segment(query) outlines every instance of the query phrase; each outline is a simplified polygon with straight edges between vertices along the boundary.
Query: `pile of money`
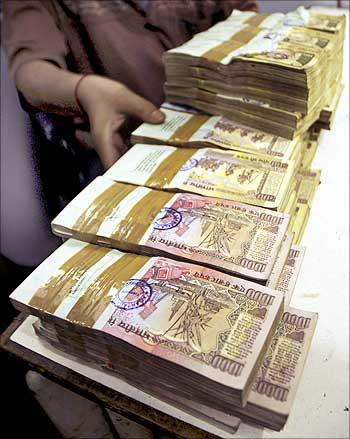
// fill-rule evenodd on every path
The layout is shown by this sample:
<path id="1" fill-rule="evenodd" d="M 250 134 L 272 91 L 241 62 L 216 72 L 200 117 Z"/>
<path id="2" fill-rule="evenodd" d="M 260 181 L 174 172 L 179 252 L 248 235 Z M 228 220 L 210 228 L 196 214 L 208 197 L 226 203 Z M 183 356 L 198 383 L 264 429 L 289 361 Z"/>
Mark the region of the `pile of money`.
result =
<path id="1" fill-rule="evenodd" d="M 107 350 L 106 346 L 96 342 L 94 338 L 83 337 L 76 333 L 72 337 L 72 331 L 67 331 L 64 326 L 42 320 L 38 320 L 33 325 L 36 335 L 51 346 L 70 355 L 79 359 L 78 361 L 89 362 L 100 368 L 105 372 L 114 374 L 124 379 L 118 372 L 118 366 L 115 361 L 116 355 L 110 348 Z M 191 415 L 212 425 L 229 434 L 235 434 L 241 422 L 240 418 L 209 407 L 193 400 L 187 397 L 186 398 L 173 391 L 173 387 L 169 384 L 163 387 L 157 386 L 151 381 L 146 384 L 139 374 L 129 374 L 128 382 L 140 390 L 173 406 Z M 122 359 L 123 362 L 127 358 L 118 353 L 118 362 Z"/>
<path id="2" fill-rule="evenodd" d="M 19 310 L 28 312 L 47 321 L 63 325 L 69 330 L 101 342 L 106 348 L 105 357 L 109 352 L 120 375 L 137 374 L 145 381 L 150 378 L 153 382 L 157 371 L 157 386 L 171 384 L 181 396 L 192 395 L 192 400 L 232 415 L 234 407 L 245 407 L 254 377 L 260 366 L 283 310 L 283 294 L 256 284 L 200 266 L 160 257 L 149 257 L 129 254 L 69 239 L 34 271 L 11 295 L 12 302 Z"/>
<path id="3" fill-rule="evenodd" d="M 83 359 L 92 361 L 103 368 L 112 371 L 133 385 L 181 405 L 186 399 L 192 403 L 195 410 L 235 430 L 239 423 L 235 416 L 253 421 L 277 430 L 282 428 L 288 417 L 305 362 L 318 315 L 283 306 L 283 293 L 207 268 L 162 257 L 149 257 L 126 253 L 69 239 L 33 272 L 9 297 L 17 309 L 38 316 L 42 321 L 36 328 L 38 334 L 55 346 Z"/>
<path id="4" fill-rule="evenodd" d="M 330 130 L 333 124 L 334 119 L 341 95 L 344 88 L 344 84 L 335 84 L 335 90 L 330 99 L 328 104 L 322 109 L 319 119 L 314 123 L 314 129 L 325 129 Z"/>
<path id="5" fill-rule="evenodd" d="M 290 306 L 306 249 L 300 246 L 322 171 L 312 168 L 323 128 L 330 128 L 342 92 L 341 77 L 346 19 L 300 8 L 289 14 L 262 14 L 234 11 L 229 18 L 165 54 L 167 103 L 162 106 L 166 121 L 157 125 L 144 123 L 132 133 L 132 147 L 102 176 L 97 178 L 72 200 L 52 222 L 52 231 L 67 240 L 32 273 L 9 297 L 16 308 L 40 318 L 35 325 L 36 334 L 51 346 L 117 375 L 133 386 L 215 425 L 230 434 L 235 432 L 243 419 L 275 430 L 282 429 L 290 414 L 317 322 L 317 313 L 303 311 Z"/>
<path id="6" fill-rule="evenodd" d="M 283 243 L 290 219 L 289 215 L 237 202 L 185 193 L 176 194 L 114 182 L 104 177 L 98 177 L 79 194 L 52 222 L 52 231 L 63 238 L 71 237 L 85 241 L 140 254 L 171 256 L 181 260 L 188 260 L 264 284 L 270 279 L 273 272 L 280 273 L 287 258 L 292 242 Z M 282 265 L 279 269 L 276 263 L 278 254 Z"/>
<path id="7" fill-rule="evenodd" d="M 202 195 L 236 201 L 276 210 L 283 212 L 291 189 L 291 182 L 295 172 L 295 162 L 279 159 L 270 156 L 207 148 L 198 149 L 186 148 L 178 148 L 166 145 L 156 145 L 136 144 L 124 155 L 105 173 L 105 177 L 121 182 L 137 185 L 142 185 L 152 188 L 173 191 L 186 191 Z"/>
<path id="8" fill-rule="evenodd" d="M 276 283 L 272 287 L 269 283 L 267 286 L 271 287 L 276 290 L 282 292 L 284 295 L 284 304 L 289 305 L 291 300 L 301 267 L 306 250 L 306 248 L 302 246 L 298 245 L 292 245 L 290 249 L 286 260 L 284 263 L 282 270 L 277 279 Z"/>
<path id="9" fill-rule="evenodd" d="M 330 79 L 330 87 L 328 88 L 327 103 L 320 113 L 320 117 L 315 123 L 318 128 L 330 129 L 332 124 L 337 106 L 344 86 L 341 82 L 342 77 L 345 28 L 345 15 L 331 15 L 325 14 L 320 11 L 311 10 L 306 10 L 302 7 L 285 15 L 284 21 L 287 25 L 298 26 L 302 26 L 319 31 L 329 33 L 334 36 L 334 44 L 335 50 Z"/>
<path id="10" fill-rule="evenodd" d="M 294 243 L 300 243 L 308 221 L 312 205 L 316 191 L 320 182 L 321 170 L 304 169 L 306 170 L 300 170 L 296 176 L 293 183 L 293 188 L 291 198 L 295 201 L 285 210 L 291 214 L 291 220 L 289 226 L 289 230 L 294 233 Z"/>
<path id="11" fill-rule="evenodd" d="M 221 116 L 212 116 L 204 114 L 194 114 L 184 111 L 177 111 L 165 108 L 161 108 L 166 117 L 164 123 L 156 125 L 145 123 L 141 125 L 132 133 L 131 140 L 133 144 L 139 143 L 144 144 L 164 144 L 182 147 L 189 147 L 193 148 L 210 147 L 227 149 L 251 154 L 266 155 L 284 160 L 299 161 L 303 145 L 303 140 L 302 136 L 292 140 L 287 139 L 245 126 Z"/>
<path id="12" fill-rule="evenodd" d="M 225 200 L 211 190 L 203 171 L 211 170 L 214 190 L 225 191 L 237 167 L 236 197 L 260 200 L 251 183 L 258 179 L 257 188 L 272 188 L 277 199 L 281 198 L 278 178 L 268 174 L 283 169 L 288 175 L 289 188 L 283 189 L 282 201 L 293 195 L 297 206 L 309 205 L 312 183 L 320 174 L 298 169 L 287 161 L 273 159 L 267 155 L 210 149 L 195 149 L 156 145 L 136 145 L 103 176 L 96 179 L 75 198 L 53 221 L 52 228 L 57 235 L 81 239 L 69 239 L 28 277 L 10 297 L 15 307 L 40 318 L 35 327 L 36 334 L 53 347 L 117 375 L 134 386 L 219 427 L 231 435 L 236 431 L 242 419 L 277 430 L 282 429 L 288 418 L 304 366 L 317 320 L 317 314 L 290 308 L 289 305 L 306 248 L 293 244 L 296 221 L 287 214 L 237 201 Z M 196 177 L 188 174 L 200 164 L 203 169 L 202 184 L 213 197 L 172 191 Z M 247 186 L 239 192 L 237 185 L 247 180 Z M 188 172 L 187 179 L 176 179 L 176 175 Z M 317 135 L 309 132 L 308 139 Z M 193 265 L 185 260 L 202 264 Z M 150 187 L 169 189 L 155 190 Z"/>
<path id="13" fill-rule="evenodd" d="M 302 154 L 301 153 L 300 169 L 307 169 L 311 167 L 312 163 L 317 151 L 320 142 L 321 136 L 321 132 L 316 125 L 313 125 L 312 129 L 310 128 L 306 134 L 303 139 Z"/>
<path id="14" fill-rule="evenodd" d="M 318 317 L 316 313 L 312 313 L 289 307 L 286 307 L 269 348 L 262 365 L 255 379 L 252 390 L 249 395 L 246 407 L 235 410 L 235 414 L 243 420 L 259 424 L 274 430 L 281 430 L 288 419 L 297 388 L 308 353 L 317 322 Z"/>
<path id="15" fill-rule="evenodd" d="M 166 80 L 165 89 L 167 100 L 174 103 L 189 105 L 211 114 L 222 115 L 239 123 L 283 137 L 293 139 L 304 133 L 309 127 L 319 119 L 322 109 L 331 102 L 335 85 L 340 83 L 345 23 L 345 17 L 331 17 L 300 9 L 293 14 L 274 14 L 270 15 L 236 11 L 231 16 L 204 32 L 197 34 L 189 41 L 180 46 L 165 53 Z"/>
<path id="16" fill-rule="evenodd" d="M 289 416 L 311 343 L 318 317 L 316 313 L 311 313 L 290 307 L 286 307 L 273 338 L 264 357 L 263 363 L 254 379 L 254 383 L 245 408 L 234 408 L 235 415 L 229 415 L 199 403 L 192 402 L 190 393 L 185 397 L 176 394 L 176 388 L 170 384 L 165 387 L 156 386 L 152 380 L 147 384 L 142 380 L 138 380 L 134 373 L 130 375 L 130 381 L 137 387 L 158 397 L 173 404 L 175 399 L 177 406 L 214 424 L 229 433 L 235 433 L 240 423 L 240 419 L 255 423 L 277 431 L 281 430 L 287 421 Z M 55 347 L 62 349 L 62 342 L 67 352 L 84 360 L 88 359 L 96 364 L 102 364 L 105 369 L 115 372 L 117 368 L 109 356 L 109 362 L 101 353 L 101 347 L 94 338 L 84 342 L 77 336 L 72 337 L 70 332 L 60 325 L 41 321 L 35 325 L 36 333 Z"/>
<path id="17" fill-rule="evenodd" d="M 284 196 L 284 200 L 278 207 L 263 203 L 265 207 L 277 209 L 292 216 L 305 217 L 306 211 L 298 205 L 298 198 L 307 199 L 304 195 L 299 196 L 297 191 L 303 191 L 305 185 L 313 188 L 309 191 L 312 196 L 308 199 L 309 211 L 317 187 L 320 182 L 320 171 L 310 169 L 319 144 L 321 133 L 319 127 L 315 124 L 303 135 L 293 140 L 289 140 L 244 126 L 220 116 L 211 116 L 204 114 L 194 114 L 187 109 L 179 107 L 177 110 L 164 108 L 165 120 L 162 124 L 154 125 L 144 123 L 132 133 L 132 143 L 142 142 L 151 145 L 173 145 L 179 147 L 194 148 L 217 147 L 235 151 L 251 157 L 255 155 L 260 157 L 265 156 L 266 164 L 280 160 L 289 162 L 290 167 L 294 169 L 293 175 L 289 174 L 288 190 Z M 297 219 L 294 223 L 294 228 L 290 227 L 294 234 L 294 241 L 299 244 L 307 221 Z M 138 150 L 132 153 L 132 163 L 138 163 L 135 156 L 139 154 Z M 306 177 L 307 173 L 311 173 L 316 176 L 312 181 Z M 258 201 L 250 201 L 246 198 L 241 201 L 258 205 Z M 169 172 L 175 170 L 172 163 L 169 159 Z M 229 198 L 230 196 L 219 192 L 219 196 Z M 206 194 L 197 186 L 197 193 Z M 183 190 L 193 190 L 193 188 L 177 187 Z M 118 179 L 118 175 L 114 177 L 111 170 L 110 177 Z M 198 178 L 198 172 L 190 177 Z M 133 178 L 129 183 L 135 183 L 133 172 Z M 171 188 L 165 184 L 164 189 Z M 209 176 L 204 176 L 207 182 Z M 232 194 L 233 200 L 237 196 Z M 306 204 L 302 200 L 299 204 Z M 158 173 L 156 168 L 153 173 Z M 141 184 L 147 184 L 144 180 Z M 301 186 L 301 181 L 305 182 Z"/>

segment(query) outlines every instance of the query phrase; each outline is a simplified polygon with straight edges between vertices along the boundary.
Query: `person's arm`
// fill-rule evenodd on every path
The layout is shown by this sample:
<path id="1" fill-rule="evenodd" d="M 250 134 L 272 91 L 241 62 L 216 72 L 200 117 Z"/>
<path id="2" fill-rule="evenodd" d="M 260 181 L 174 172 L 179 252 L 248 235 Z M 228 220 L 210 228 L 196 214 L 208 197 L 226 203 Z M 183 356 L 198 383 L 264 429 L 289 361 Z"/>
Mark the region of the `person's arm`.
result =
<path id="1" fill-rule="evenodd" d="M 76 116 L 82 113 L 76 100 L 74 94 L 75 87 L 81 76 L 58 67 L 52 63 L 44 60 L 34 60 L 22 64 L 16 71 L 14 78 L 17 89 L 21 92 L 28 104 L 40 110 L 54 113 L 66 116 Z"/>
<path id="2" fill-rule="evenodd" d="M 76 100 L 75 89 L 81 75 L 66 71 L 65 57 L 67 50 L 64 37 L 57 27 L 48 10 L 48 0 L 29 0 L 23 1 L 5 0 L 4 7 L 4 20 L 5 24 L 4 35 L 5 45 L 9 59 L 10 71 L 18 89 L 30 105 L 39 109 L 68 116 L 84 116 Z M 135 116 L 141 120 L 152 123 L 160 123 L 165 116 L 154 105 L 135 94 L 120 83 L 100 76 L 91 75 L 84 78 L 79 85 L 78 92 L 78 97 L 84 112 L 88 117 L 94 146 L 106 168 L 114 163 L 125 150 L 124 142 L 118 132 L 128 115 Z"/>
<path id="3" fill-rule="evenodd" d="M 89 120 L 90 129 L 95 150 L 99 155 L 104 166 L 108 168 L 125 152 L 126 146 L 118 132 L 124 123 L 127 116 L 134 116 L 143 121 L 151 123 L 161 123 L 164 119 L 163 113 L 151 103 L 134 93 L 121 83 L 96 75 L 88 75 L 81 80 L 77 90 L 77 96 L 81 105 Z M 82 75 L 69 72 L 57 67 L 48 61 L 34 61 L 23 64 L 17 71 L 15 77 L 16 86 L 30 105 L 45 111 L 72 116 L 84 116 L 76 100 L 75 89 Z"/>

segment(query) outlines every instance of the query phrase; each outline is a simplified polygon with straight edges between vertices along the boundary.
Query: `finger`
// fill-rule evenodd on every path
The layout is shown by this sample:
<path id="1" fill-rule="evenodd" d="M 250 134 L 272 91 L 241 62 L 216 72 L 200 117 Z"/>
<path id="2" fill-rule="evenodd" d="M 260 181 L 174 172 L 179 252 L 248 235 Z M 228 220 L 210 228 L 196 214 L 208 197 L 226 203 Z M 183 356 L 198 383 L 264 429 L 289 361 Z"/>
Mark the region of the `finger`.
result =
<path id="1" fill-rule="evenodd" d="M 91 135 L 90 132 L 78 129 L 76 130 L 75 131 L 75 136 L 80 145 L 82 145 L 84 148 L 89 150 L 94 149 L 94 143 Z"/>
<path id="2" fill-rule="evenodd" d="M 93 132 L 94 147 L 99 156 L 104 167 L 106 170 L 110 167 L 116 162 L 120 155 L 116 149 L 113 144 L 113 132 L 112 123 L 106 123 L 103 127 Z"/>
<path id="3" fill-rule="evenodd" d="M 118 151 L 112 146 L 111 146 L 106 147 L 102 148 L 104 149 L 96 150 L 99 156 L 103 166 L 106 169 L 108 169 L 119 159 L 120 155 Z"/>
<path id="4" fill-rule="evenodd" d="M 113 135 L 113 145 L 118 154 L 118 158 L 119 158 L 124 154 L 125 154 L 128 149 L 129 149 L 129 145 L 124 140 L 120 133 L 116 132 Z"/>
<path id="5" fill-rule="evenodd" d="M 120 91 L 120 102 L 121 102 L 118 106 L 121 112 L 129 115 L 138 117 L 140 119 L 145 122 L 152 123 L 161 123 L 165 120 L 165 115 L 153 104 L 147 100 L 136 94 L 126 87 L 123 87 Z"/>
<path id="6" fill-rule="evenodd" d="M 73 120 L 74 125 L 76 129 L 88 131 L 90 130 L 90 126 L 89 122 L 88 117 L 82 118 L 84 117 L 75 117 Z"/>
<path id="7" fill-rule="evenodd" d="M 86 118 L 85 118 L 81 116 L 77 116 L 73 118 L 74 125 L 75 124 L 82 124 L 86 122 Z"/>

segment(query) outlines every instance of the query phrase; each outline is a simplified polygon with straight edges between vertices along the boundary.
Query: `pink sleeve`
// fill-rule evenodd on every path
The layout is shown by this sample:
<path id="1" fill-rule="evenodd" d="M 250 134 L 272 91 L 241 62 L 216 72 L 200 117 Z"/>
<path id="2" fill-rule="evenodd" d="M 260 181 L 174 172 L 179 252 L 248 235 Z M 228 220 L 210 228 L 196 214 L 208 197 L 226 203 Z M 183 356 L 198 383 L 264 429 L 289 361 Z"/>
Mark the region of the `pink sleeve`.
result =
<path id="1" fill-rule="evenodd" d="M 65 38 L 58 28 L 53 17 L 50 12 L 50 0 L 4 0 L 3 7 L 3 40 L 4 46 L 7 53 L 9 69 L 11 77 L 15 77 L 17 69 L 26 62 L 34 60 L 48 60 L 63 68 L 66 68 L 65 56 L 67 55 L 68 50 Z"/>

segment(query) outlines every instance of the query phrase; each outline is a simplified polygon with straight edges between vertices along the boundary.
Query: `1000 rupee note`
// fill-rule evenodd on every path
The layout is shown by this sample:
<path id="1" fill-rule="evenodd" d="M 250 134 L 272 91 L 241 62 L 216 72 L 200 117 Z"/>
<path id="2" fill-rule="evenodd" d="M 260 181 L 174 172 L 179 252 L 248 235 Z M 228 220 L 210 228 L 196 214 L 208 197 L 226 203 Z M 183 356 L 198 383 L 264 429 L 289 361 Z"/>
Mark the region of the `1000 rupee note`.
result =
<path id="1" fill-rule="evenodd" d="M 286 43 L 294 48 L 299 46 L 299 48 L 303 47 L 308 50 L 318 52 L 326 50 L 330 52 L 334 47 L 335 38 L 332 34 L 312 29 L 295 26 L 284 25 L 282 22 L 276 23 L 274 27 L 263 31 L 264 27 L 257 23 L 253 24 L 231 19 L 228 19 L 217 24 L 201 34 L 196 34 L 194 38 L 198 38 L 215 39 L 224 41 L 231 40 L 236 41 L 243 32 L 246 34 L 251 33 L 254 38 L 246 44 L 246 48 L 250 54 L 250 46 L 255 44 L 256 52 L 249 56 L 254 56 L 263 52 L 269 52 L 278 51 L 279 46 Z M 275 44 L 272 43 L 270 47 L 266 44 L 265 39 L 272 40 Z M 245 46 L 241 49 L 242 53 L 241 56 L 244 56 Z M 259 50 L 259 42 L 264 49 Z M 260 34 L 257 29 L 261 30 Z"/>
<path id="2" fill-rule="evenodd" d="M 269 288 L 276 289 L 277 284 L 288 256 L 292 243 L 293 239 L 293 235 L 291 232 L 287 232 L 283 239 L 280 247 L 273 267 L 269 278 L 266 284 Z"/>
<path id="3" fill-rule="evenodd" d="M 311 208 L 313 201 L 317 188 L 320 184 L 321 170 L 306 169 L 302 169 L 296 174 L 297 188 L 297 204 L 306 204 Z"/>
<path id="4" fill-rule="evenodd" d="M 105 173 L 106 177 L 116 181 L 143 185 L 159 189 L 188 191 L 207 196 L 222 198 L 273 209 L 278 209 L 284 199 L 294 172 L 294 164 L 288 161 L 277 160 L 262 156 L 204 148 L 199 150 L 183 149 L 162 145 L 148 145 L 136 144 Z"/>
<path id="5" fill-rule="evenodd" d="M 273 333 L 275 322 L 281 312 L 283 304 L 282 294 L 256 284 L 203 267 L 162 258 L 148 258 L 106 249 L 72 240 L 68 240 L 42 264 L 12 293 L 11 300 L 18 309 L 25 309 L 36 315 L 45 317 L 48 321 L 69 322 L 84 328 L 93 328 L 95 332 L 109 334 L 109 339 L 127 342 L 126 349 L 149 354 L 143 357 L 143 366 L 152 365 L 154 357 L 166 362 L 164 368 L 170 364 L 187 370 L 188 379 L 199 377 L 207 382 L 215 382 L 224 404 L 232 400 L 232 389 L 237 389 L 234 404 L 244 405 L 252 378 L 264 352 L 266 342 Z M 206 392 L 205 386 L 198 390 L 202 399 Z"/>
<path id="6" fill-rule="evenodd" d="M 321 11 L 319 11 L 301 6 L 295 10 L 285 14 L 281 13 L 274 13 L 270 14 L 266 13 L 258 13 L 251 11 L 241 11 L 235 9 L 225 22 L 231 23 L 243 23 L 263 29 L 273 29 L 282 25 L 287 26 L 299 26 L 303 27 L 331 33 L 336 33 L 344 29 L 345 25 L 345 15 L 340 15 L 326 14 Z"/>
<path id="7" fill-rule="evenodd" d="M 316 326 L 318 317 L 317 313 L 308 312 L 290 307 L 286 307 L 278 326 L 273 339 L 264 358 L 263 363 L 255 379 L 253 387 L 248 399 L 248 405 L 243 409 L 237 409 L 236 414 L 244 419 L 256 422 L 276 430 L 281 430 L 288 419 L 303 370 Z"/>
<path id="8" fill-rule="evenodd" d="M 254 154 L 264 154 L 287 160 L 291 159 L 295 149 L 300 139 L 298 138 L 291 141 L 287 139 L 269 134 L 234 122 L 228 119 L 221 117 L 202 115 L 195 115 L 181 111 L 175 111 L 165 108 L 161 108 L 165 115 L 165 122 L 157 125 L 144 123 L 132 133 L 132 143 L 167 144 L 177 146 L 202 147 L 207 146 L 211 146 L 251 153 Z"/>
<path id="9" fill-rule="evenodd" d="M 235 24 L 233 27 L 230 21 L 226 27 L 225 22 L 219 26 L 215 26 L 208 31 L 197 34 L 190 40 L 178 47 L 167 51 L 164 58 L 166 63 L 176 56 L 187 56 L 199 59 L 201 58 L 211 62 L 227 65 L 236 60 L 246 62 L 252 62 L 265 63 L 273 65 L 280 65 L 292 69 L 303 70 L 313 68 L 318 61 L 319 55 L 310 44 L 305 48 L 302 46 L 296 46 L 285 41 L 286 37 L 291 33 L 292 29 L 287 26 L 271 30 L 267 29 L 260 29 L 256 27 L 245 24 Z M 301 32 L 307 33 L 306 29 Z"/>
<path id="10" fill-rule="evenodd" d="M 289 224 L 289 216 L 284 214 L 237 202 L 212 198 L 186 193 L 175 194 L 114 182 L 103 177 L 98 177 L 75 198 L 66 207 L 52 222 L 52 230 L 60 236 L 78 238 L 86 241 L 137 253 L 167 255 L 198 262 L 217 269 L 265 283 L 270 276 L 281 242 Z"/>
<path id="11" fill-rule="evenodd" d="M 263 297 L 253 285 L 245 285 L 241 282 L 232 282 L 229 278 L 209 269 L 196 267 L 192 269 L 188 264 L 181 264 L 158 257 L 149 267 L 138 288 L 142 287 L 142 282 L 146 282 L 152 288 L 153 294 L 149 305 L 133 315 L 127 314 L 122 310 L 116 310 L 104 325 L 103 330 L 111 334 L 122 338 L 137 347 L 168 360 L 177 361 L 182 365 L 221 383 L 225 383 L 225 377 L 230 376 L 231 385 L 237 382 L 243 382 L 247 371 L 252 366 L 251 357 L 256 356 L 261 349 L 257 342 L 262 330 L 261 326 L 275 301 L 271 290 Z M 257 351 L 253 351 L 254 344 Z"/>
<path id="12" fill-rule="evenodd" d="M 288 227 L 289 231 L 294 233 L 294 238 L 293 243 L 297 245 L 300 244 L 303 235 L 310 215 L 311 208 L 316 191 L 320 182 L 321 170 L 304 169 L 300 169 L 296 175 L 293 182 L 296 201 L 293 206 L 293 210 L 288 211 L 291 215 L 291 219 Z"/>
<path id="13" fill-rule="evenodd" d="M 311 207 L 316 190 L 320 182 L 321 170 L 314 170 L 301 166 L 296 172 L 292 179 L 289 192 L 284 202 L 282 211 L 288 213 L 293 216 L 297 205 L 301 205 L 305 204 Z M 304 151 L 304 156 L 305 158 L 305 149 Z"/>
<path id="14" fill-rule="evenodd" d="M 121 373 L 122 363 L 120 359 L 123 355 L 119 355 L 119 361 L 115 361 L 115 357 L 114 352 L 102 345 L 100 341 L 93 338 L 80 337 L 76 334 L 72 335 L 71 331 L 54 324 L 41 320 L 37 320 L 33 325 L 36 335 L 48 342 L 55 348 L 85 361 L 89 361 L 103 370 L 115 374 L 125 381 L 126 377 Z M 203 420 L 232 435 L 239 428 L 240 420 L 236 417 L 214 409 L 206 405 L 198 403 L 191 398 L 185 398 L 179 395 L 176 388 L 169 384 L 157 385 L 154 379 L 146 382 L 144 374 L 136 374 L 134 373 L 129 375 L 128 383 L 143 391 L 149 395 L 152 395 L 161 400 L 190 414 L 200 420 Z"/>
<path id="15" fill-rule="evenodd" d="M 284 265 L 275 287 L 276 290 L 282 292 L 284 295 L 284 300 L 286 305 L 289 305 L 293 294 L 302 263 L 305 254 L 306 248 L 301 246 L 296 245 L 292 245 L 287 258 Z"/>
<path id="16" fill-rule="evenodd" d="M 284 22 L 286 25 L 299 26 L 303 26 L 309 28 L 327 32 L 332 33 L 341 33 L 345 31 L 345 25 L 346 15 L 340 15 L 326 14 L 316 10 L 311 9 L 307 9 L 303 7 L 299 7 L 294 11 L 287 13 L 284 18 Z"/>

